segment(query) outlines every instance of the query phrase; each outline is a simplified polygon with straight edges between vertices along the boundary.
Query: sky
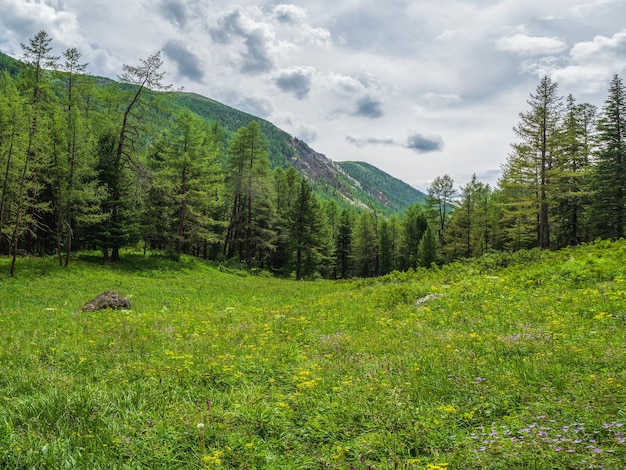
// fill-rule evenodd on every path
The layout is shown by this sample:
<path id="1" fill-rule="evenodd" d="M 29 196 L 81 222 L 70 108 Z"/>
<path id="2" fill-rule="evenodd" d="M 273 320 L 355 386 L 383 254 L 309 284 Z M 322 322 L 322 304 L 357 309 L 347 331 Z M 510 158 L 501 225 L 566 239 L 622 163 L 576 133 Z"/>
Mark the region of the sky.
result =
<path id="1" fill-rule="evenodd" d="M 510 150 L 520 113 L 528 111 L 527 101 L 544 75 L 558 83 L 559 94 L 603 107 L 611 77 L 617 74 L 626 79 L 626 0 L 297 0 L 280 2 L 235 0 L 0 0 L 0 51 L 19 58 L 24 44 L 42 29 L 48 33 L 57 56 L 70 47 L 78 48 L 90 74 L 115 78 L 122 73 L 124 64 L 139 65 L 141 60 L 161 50 L 167 82 L 185 91 L 197 93 L 270 121 L 335 161 L 365 161 L 425 192 L 435 177 L 450 174 L 458 188 L 467 183 L 475 172 L 479 180 L 495 186 Z"/>

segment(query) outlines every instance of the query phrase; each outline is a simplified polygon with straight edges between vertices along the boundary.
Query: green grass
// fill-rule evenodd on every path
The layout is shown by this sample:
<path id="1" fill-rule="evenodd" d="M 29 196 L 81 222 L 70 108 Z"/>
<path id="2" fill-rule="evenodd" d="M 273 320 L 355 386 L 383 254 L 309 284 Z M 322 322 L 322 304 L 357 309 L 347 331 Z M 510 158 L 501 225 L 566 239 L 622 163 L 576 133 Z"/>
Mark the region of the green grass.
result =
<path id="1" fill-rule="evenodd" d="M 249 275 L 185 257 L 179 264 L 160 258 L 126 254 L 122 265 L 103 265 L 96 256 L 80 255 L 69 269 L 58 268 L 53 259 L 19 259 L 16 279 L 7 278 L 9 260 L 0 258 L 0 468 L 347 469 L 541 469 L 626 468 L 626 242 L 602 242 L 556 253 L 526 252 L 511 256 L 493 255 L 471 263 L 450 265 L 438 270 L 391 274 L 383 278 L 349 282 L 299 282 Z M 133 305 L 130 311 L 78 312 L 78 308 L 103 291 L 113 289 L 130 298 Z M 414 301 L 434 292 L 441 295 L 418 307 Z"/>

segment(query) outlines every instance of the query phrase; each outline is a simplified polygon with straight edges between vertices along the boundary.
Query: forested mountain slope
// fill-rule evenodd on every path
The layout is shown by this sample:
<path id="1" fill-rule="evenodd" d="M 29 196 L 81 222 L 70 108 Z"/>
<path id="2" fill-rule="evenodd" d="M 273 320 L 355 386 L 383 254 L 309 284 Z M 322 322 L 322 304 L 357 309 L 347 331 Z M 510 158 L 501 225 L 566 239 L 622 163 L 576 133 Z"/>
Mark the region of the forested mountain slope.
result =
<path id="1" fill-rule="evenodd" d="M 402 212 L 408 205 L 423 199 L 424 194 L 399 180 L 366 163 L 340 164 L 313 150 L 304 142 L 292 136 L 266 120 L 256 117 L 195 93 L 173 92 L 168 93 L 170 104 L 176 109 L 188 109 L 205 120 L 219 123 L 229 134 L 233 134 L 240 128 L 247 125 L 252 121 L 258 122 L 269 143 L 269 154 L 272 167 L 281 167 L 286 169 L 292 166 L 311 183 L 317 194 L 325 199 L 336 199 L 341 206 L 352 204 L 362 207 L 366 207 L 389 214 Z M 13 76 L 19 72 L 21 63 L 15 59 L 0 52 L 0 71 L 6 70 Z M 112 82 L 107 79 L 98 79 L 98 86 Z M 361 171 L 356 171 L 357 166 Z"/>

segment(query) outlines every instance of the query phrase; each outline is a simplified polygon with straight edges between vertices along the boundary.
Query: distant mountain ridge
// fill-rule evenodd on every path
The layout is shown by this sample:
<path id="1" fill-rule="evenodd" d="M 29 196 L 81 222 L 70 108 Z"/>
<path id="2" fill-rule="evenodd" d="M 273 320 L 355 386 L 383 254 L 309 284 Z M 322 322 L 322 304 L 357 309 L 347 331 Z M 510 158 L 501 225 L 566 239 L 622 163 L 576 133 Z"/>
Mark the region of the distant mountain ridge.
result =
<path id="1" fill-rule="evenodd" d="M 209 122 L 216 121 L 230 134 L 254 120 L 258 122 L 263 132 L 268 137 L 270 162 L 272 167 L 288 168 L 292 166 L 309 181 L 318 195 L 325 199 L 335 199 L 340 206 L 352 205 L 377 211 L 385 214 L 402 213 L 408 206 L 424 200 L 426 195 L 402 181 L 369 164 L 362 162 L 335 162 L 324 155 L 315 151 L 306 143 L 282 130 L 268 121 L 243 112 L 196 93 L 178 92 L 169 92 L 170 101 L 175 109 L 188 109 Z M 0 52 L 0 71 L 7 70 L 12 76 L 19 72 L 21 62 Z M 112 81 L 106 79 L 98 80 L 99 84 Z"/>

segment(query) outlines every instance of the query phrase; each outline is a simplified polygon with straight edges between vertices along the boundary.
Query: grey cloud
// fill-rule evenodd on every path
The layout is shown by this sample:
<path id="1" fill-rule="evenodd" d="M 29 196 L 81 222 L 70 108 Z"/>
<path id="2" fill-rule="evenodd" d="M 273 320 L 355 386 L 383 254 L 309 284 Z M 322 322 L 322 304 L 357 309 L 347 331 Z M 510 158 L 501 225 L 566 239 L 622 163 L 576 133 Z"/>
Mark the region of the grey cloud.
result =
<path id="1" fill-rule="evenodd" d="M 399 146 L 401 145 L 393 139 L 389 138 L 384 138 L 384 139 L 372 137 L 365 137 L 349 135 L 345 137 L 347 142 L 354 145 L 359 148 L 371 145 Z"/>
<path id="2" fill-rule="evenodd" d="M 427 153 L 437 151 L 441 151 L 443 148 L 443 141 L 440 136 L 425 136 L 419 133 L 413 133 L 407 138 L 406 148 L 410 149 L 418 153 Z"/>
<path id="3" fill-rule="evenodd" d="M 425 136 L 419 133 L 412 133 L 407 139 L 406 143 L 399 142 L 391 138 L 384 138 L 357 136 L 349 135 L 345 137 L 347 142 L 360 148 L 371 145 L 377 145 L 401 147 L 420 153 L 425 153 L 443 150 L 443 142 L 440 136 Z"/>
<path id="4" fill-rule="evenodd" d="M 310 144 L 317 140 L 318 135 L 316 130 L 314 128 L 302 126 L 296 130 L 296 136 L 305 142 Z"/>
<path id="5" fill-rule="evenodd" d="M 272 113 L 274 109 L 272 103 L 268 99 L 261 97 L 244 97 L 238 101 L 237 108 L 252 115 L 260 117 L 265 118 L 269 117 Z"/>
<path id="6" fill-rule="evenodd" d="M 299 7 L 292 5 L 281 4 L 277 6 L 274 10 L 274 16 L 278 22 L 292 25 L 301 23 L 303 21 L 304 15 L 303 11 Z"/>
<path id="7" fill-rule="evenodd" d="M 245 27 L 242 23 L 242 16 L 240 10 L 236 10 L 220 18 L 218 22 L 218 26 L 209 30 L 213 41 L 220 44 L 231 44 L 235 38 L 240 38 L 244 39 L 245 51 L 240 54 L 242 61 L 240 65 L 241 72 L 248 74 L 258 74 L 266 72 L 273 69 L 274 65 L 269 53 L 269 42 L 261 28 L 250 29 Z"/>
<path id="8" fill-rule="evenodd" d="M 295 97 L 301 100 L 307 97 L 310 91 L 312 83 L 312 78 L 314 70 L 312 67 L 298 67 L 283 71 L 275 80 L 276 85 L 284 92 L 293 93 Z"/>
<path id="9" fill-rule="evenodd" d="M 182 76 L 198 82 L 202 81 L 205 73 L 199 65 L 199 59 L 195 55 L 180 44 L 174 41 L 168 41 L 163 47 L 163 51 L 166 56 L 167 57 L 176 63 L 180 75 Z"/>
<path id="10" fill-rule="evenodd" d="M 247 51 L 241 54 L 243 61 L 241 71 L 245 73 L 257 74 L 269 71 L 273 69 L 274 65 L 273 61 L 269 56 L 269 52 L 267 47 L 267 43 L 261 31 L 256 30 L 248 34 L 245 40 Z"/>
<path id="11" fill-rule="evenodd" d="M 161 0 L 159 6 L 162 13 L 165 18 L 169 20 L 173 23 L 181 27 L 185 26 L 188 20 L 186 6 L 179 0 Z"/>
<path id="12" fill-rule="evenodd" d="M 362 98 L 357 101 L 355 110 L 351 114 L 354 116 L 370 118 L 374 119 L 381 118 L 384 113 L 382 109 L 382 102 L 371 97 L 372 96 L 367 96 Z"/>

